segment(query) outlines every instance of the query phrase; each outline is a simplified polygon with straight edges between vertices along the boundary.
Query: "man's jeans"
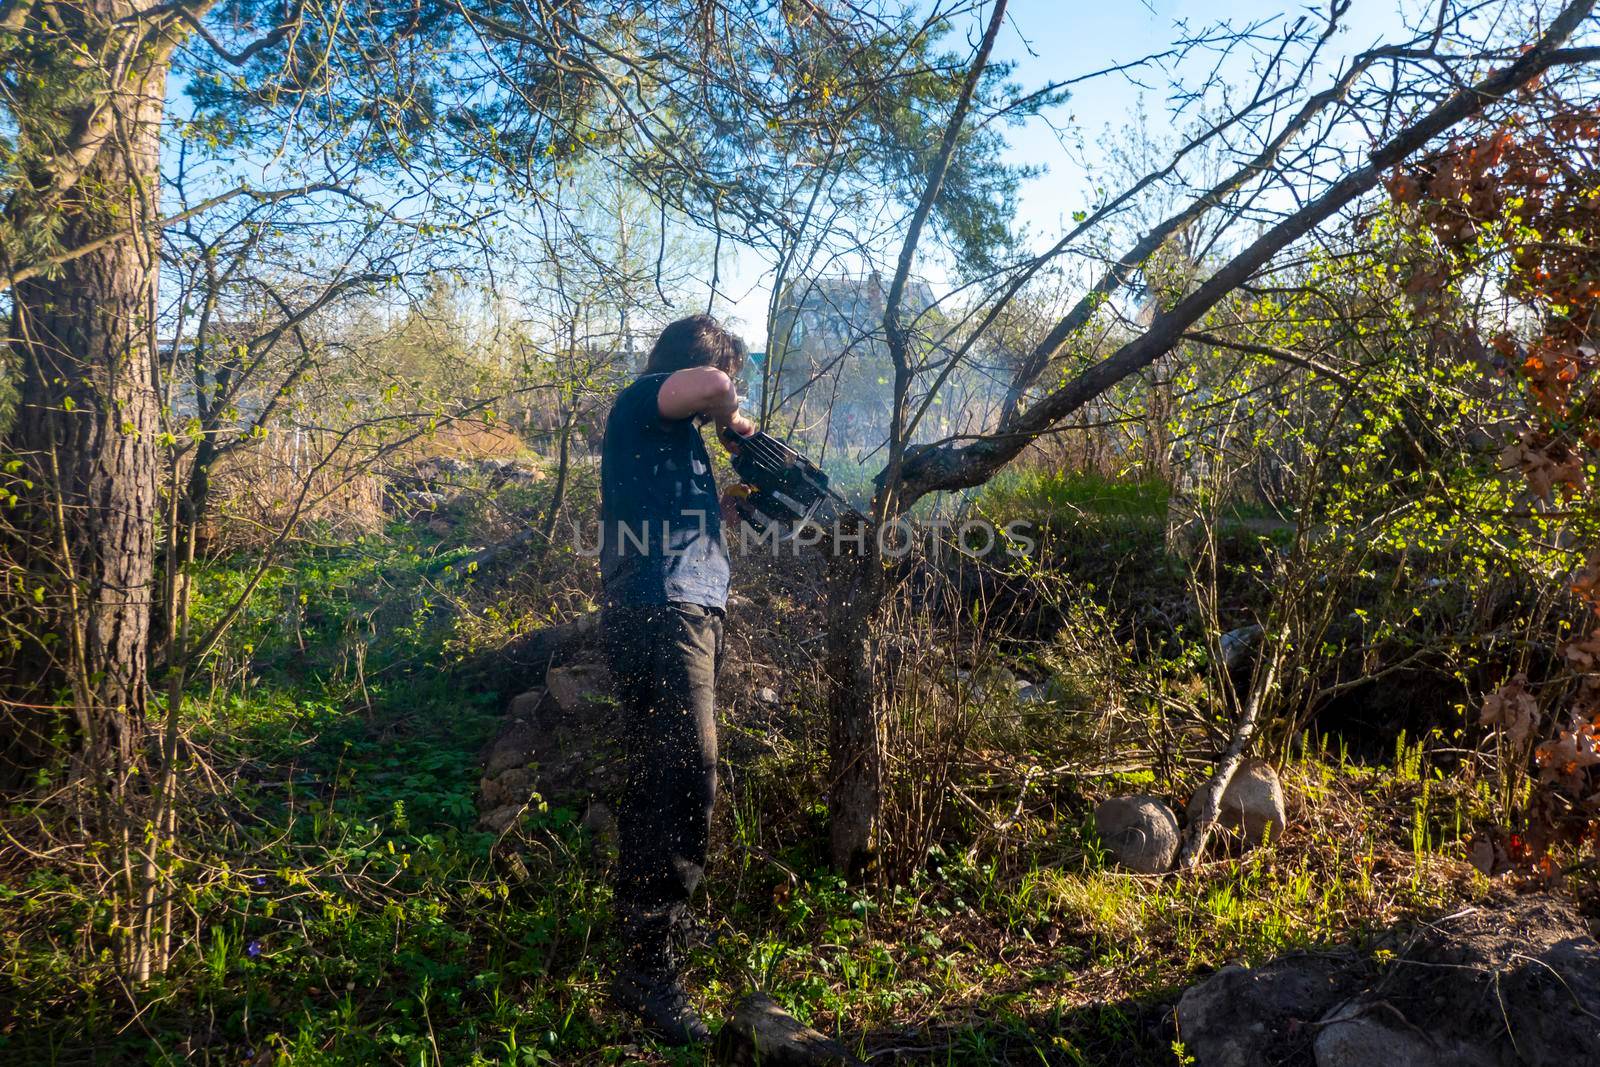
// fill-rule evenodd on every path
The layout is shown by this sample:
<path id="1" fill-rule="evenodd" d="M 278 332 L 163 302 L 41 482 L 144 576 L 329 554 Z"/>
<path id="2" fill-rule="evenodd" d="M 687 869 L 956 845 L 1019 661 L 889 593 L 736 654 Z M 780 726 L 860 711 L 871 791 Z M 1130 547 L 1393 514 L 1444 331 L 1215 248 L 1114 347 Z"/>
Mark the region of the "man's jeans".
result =
<path id="1" fill-rule="evenodd" d="M 670 965 L 668 934 L 684 920 L 687 904 L 704 871 L 710 819 L 716 791 L 717 741 L 714 714 L 714 686 L 723 651 L 723 619 L 715 609 L 677 603 L 665 605 L 608 607 L 602 621 L 607 655 L 622 710 L 620 721 L 629 768 L 618 809 L 619 855 L 616 895 L 625 946 L 634 965 L 652 969 Z"/>

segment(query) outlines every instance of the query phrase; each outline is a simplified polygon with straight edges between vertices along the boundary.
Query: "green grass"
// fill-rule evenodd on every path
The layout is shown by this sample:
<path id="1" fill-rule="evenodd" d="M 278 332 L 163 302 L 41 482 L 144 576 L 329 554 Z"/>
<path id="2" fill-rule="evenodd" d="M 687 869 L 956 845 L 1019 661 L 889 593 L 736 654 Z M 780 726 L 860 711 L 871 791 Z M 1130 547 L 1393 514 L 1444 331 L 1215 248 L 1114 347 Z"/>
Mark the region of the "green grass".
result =
<path id="1" fill-rule="evenodd" d="M 115 977 L 105 906 L 63 867 L 35 864 L 4 876 L 0 904 L 0 1063 L 418 1064 L 699 1062 L 696 1055 L 660 1048 L 606 1004 L 604 985 L 616 952 L 606 874 L 568 810 L 533 810 L 521 828 L 522 859 L 508 866 L 491 836 L 474 829 L 479 753 L 502 713 L 492 697 L 460 691 L 449 673 L 457 602 L 472 595 L 472 581 L 432 539 L 397 530 L 390 537 L 302 552 L 275 569 L 189 699 L 189 733 L 222 784 L 192 791 L 177 926 L 183 938 L 170 973 L 133 1007 Z M 1100 791 L 1134 788 L 1113 779 L 1063 780 L 1035 799 L 1002 842 L 978 832 L 1011 814 L 1016 794 L 1001 786 L 978 794 L 987 814 L 956 806 L 928 867 L 900 888 L 851 888 L 820 863 L 820 802 L 806 744 L 732 767 L 702 910 L 717 936 L 697 953 L 693 984 L 710 1017 L 720 1018 L 749 984 L 759 983 L 805 1022 L 842 1034 L 864 1052 L 897 1046 L 919 1062 L 1171 1063 L 1160 1023 L 1176 990 L 1229 958 L 1264 959 L 1287 948 L 1330 943 L 1404 913 L 1438 907 L 1463 892 L 1442 784 L 1408 773 L 1399 780 L 1311 760 L 1295 780 L 1319 805 L 1282 844 L 1186 877 L 1155 881 L 1109 871 L 1087 815 Z M 240 561 L 209 566 L 199 586 L 204 619 L 245 579 Z"/>
<path id="2" fill-rule="evenodd" d="M 1166 483 L 1156 479 L 1113 479 L 1090 473 L 1033 468 L 1021 470 L 1007 469 L 987 484 L 978 497 L 979 506 L 987 512 L 1005 518 L 1027 518 L 1042 522 L 1080 517 L 1109 516 L 1165 520 L 1170 492 Z"/>

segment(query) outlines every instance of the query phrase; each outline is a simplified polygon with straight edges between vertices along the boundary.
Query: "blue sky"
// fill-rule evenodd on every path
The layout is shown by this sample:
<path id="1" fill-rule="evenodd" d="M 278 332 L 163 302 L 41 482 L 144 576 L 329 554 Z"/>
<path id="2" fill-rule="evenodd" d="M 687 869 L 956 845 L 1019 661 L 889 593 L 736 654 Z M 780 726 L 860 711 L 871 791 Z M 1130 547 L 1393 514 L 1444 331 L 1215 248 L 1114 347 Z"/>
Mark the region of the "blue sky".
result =
<path id="1" fill-rule="evenodd" d="M 1253 0 L 1104 0 L 1012 0 L 1007 25 L 996 45 L 996 59 L 1015 62 L 1014 79 L 1028 90 L 1165 50 L 1180 33 L 1180 21 L 1195 31 L 1225 18 L 1237 26 L 1266 17 L 1278 31 L 1304 11 L 1325 18 L 1326 4 L 1308 6 Z M 1166 78 L 1156 69 L 1140 75 L 1147 88 L 1117 74 L 1083 84 L 1058 112 L 1006 130 L 1010 161 L 1044 167 L 1043 173 L 1024 184 L 1018 219 L 1042 240 L 1060 234 L 1063 220 L 1086 205 L 1090 189 L 1081 162 L 1063 148 L 1061 136 L 1081 138 L 1091 162 L 1104 135 L 1122 130 L 1142 101 L 1153 131 L 1160 134 L 1166 121 Z M 1341 30 L 1325 53 L 1324 75 L 1333 62 L 1401 33 L 1400 0 L 1354 0 Z M 753 340 L 760 334 L 771 287 L 763 283 L 764 262 L 745 251 L 725 290 L 733 299 L 718 310 L 731 316 Z"/>
<path id="2" fill-rule="evenodd" d="M 1278 32 L 1302 12 L 1319 21 L 1325 17 L 1327 0 L 1313 7 L 1268 0 L 1010 0 L 1008 22 L 997 43 L 995 59 L 1014 63 L 1013 78 L 1026 92 L 1168 49 L 1184 25 L 1193 33 L 1226 18 L 1235 27 L 1266 19 L 1262 32 Z M 1058 238 L 1072 213 L 1090 205 L 1093 173 L 1106 140 L 1117 138 L 1141 104 L 1152 135 L 1169 134 L 1167 85 L 1172 74 L 1148 67 L 1137 74 L 1143 85 L 1116 73 L 1079 85 L 1064 106 L 1022 125 L 1004 127 L 1009 161 L 1042 169 L 1021 190 L 1018 222 L 1031 233 L 1035 248 Z M 768 262 L 748 249 L 733 254 L 725 245 L 716 312 L 731 320 L 756 347 L 762 345 L 769 297 Z M 1399 6 L 1425 6 L 1432 0 L 1353 0 L 1342 29 L 1325 51 L 1316 85 L 1325 85 L 1335 64 L 1351 54 L 1402 34 Z M 172 80 L 169 91 L 174 117 L 188 113 L 181 75 Z M 918 270 L 938 287 L 942 272 L 931 262 Z M 707 261 L 701 278 L 700 301 L 709 287 L 712 269 Z M 249 177 L 259 185 L 272 184 L 268 173 L 252 169 Z M 229 176 L 231 162 L 216 162 L 219 182 Z M 1241 84 L 1247 82 L 1248 68 L 1241 62 L 1233 72 Z M 1062 138 L 1083 145 L 1077 154 L 1063 147 Z M 974 18 L 969 32 L 975 37 L 982 25 Z M 987 2 L 975 15 L 987 15 Z"/>

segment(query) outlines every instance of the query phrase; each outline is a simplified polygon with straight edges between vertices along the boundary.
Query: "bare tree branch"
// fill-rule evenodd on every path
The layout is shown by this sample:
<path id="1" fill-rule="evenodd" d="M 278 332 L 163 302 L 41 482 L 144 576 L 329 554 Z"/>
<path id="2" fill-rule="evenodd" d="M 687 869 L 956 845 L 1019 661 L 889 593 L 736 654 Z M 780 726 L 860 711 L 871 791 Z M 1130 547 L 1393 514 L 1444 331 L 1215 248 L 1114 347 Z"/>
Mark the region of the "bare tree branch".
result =
<path id="1" fill-rule="evenodd" d="M 1513 93 L 1554 67 L 1600 61 L 1600 47 L 1561 48 L 1594 7 L 1594 0 L 1578 0 L 1563 10 L 1533 46 L 1502 68 L 1448 98 L 1370 153 L 1367 163 L 1344 176 L 1252 242 L 1171 309 L 1159 315 L 1147 330 L 1022 412 L 1004 421 L 996 432 L 963 445 L 946 442 L 916 448 L 907 455 L 902 476 L 906 486 L 897 501 L 904 508 L 928 492 L 979 485 L 1055 423 L 1169 351 L 1203 315 L 1268 263 L 1278 253 L 1378 185 L 1383 172 L 1419 151 L 1448 129 Z"/>

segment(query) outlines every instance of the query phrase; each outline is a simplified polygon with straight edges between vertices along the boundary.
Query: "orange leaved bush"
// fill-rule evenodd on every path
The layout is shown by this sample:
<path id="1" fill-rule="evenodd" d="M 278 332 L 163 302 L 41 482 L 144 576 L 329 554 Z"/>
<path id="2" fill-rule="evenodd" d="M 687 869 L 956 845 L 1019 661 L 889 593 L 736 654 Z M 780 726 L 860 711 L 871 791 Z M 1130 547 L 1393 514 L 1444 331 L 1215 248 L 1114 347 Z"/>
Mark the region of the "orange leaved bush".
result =
<path id="1" fill-rule="evenodd" d="M 1523 427 L 1502 455 L 1508 469 L 1520 472 L 1539 504 L 1586 520 L 1567 529 L 1592 529 L 1600 495 L 1591 478 L 1600 449 L 1600 392 L 1597 388 L 1597 341 L 1600 337 L 1600 121 L 1594 112 L 1545 92 L 1528 97 L 1518 112 L 1473 139 L 1460 141 L 1390 175 L 1386 188 L 1422 230 L 1432 235 L 1449 270 L 1485 273 L 1520 308 L 1512 323 L 1487 340 L 1499 372 L 1523 384 Z M 1552 677 L 1533 684 L 1521 673 L 1484 700 L 1480 721 L 1498 732 L 1507 754 L 1531 762 L 1537 776 L 1524 827 L 1525 855 L 1538 858 L 1557 840 L 1600 839 L 1600 547 L 1567 536 L 1575 554 L 1571 590 L 1580 605 L 1579 623 L 1558 647 L 1559 661 Z"/>

